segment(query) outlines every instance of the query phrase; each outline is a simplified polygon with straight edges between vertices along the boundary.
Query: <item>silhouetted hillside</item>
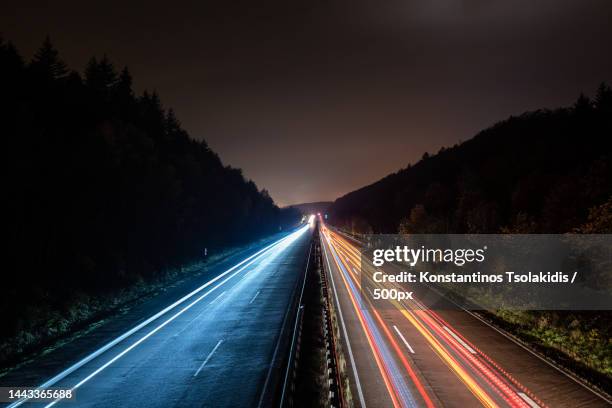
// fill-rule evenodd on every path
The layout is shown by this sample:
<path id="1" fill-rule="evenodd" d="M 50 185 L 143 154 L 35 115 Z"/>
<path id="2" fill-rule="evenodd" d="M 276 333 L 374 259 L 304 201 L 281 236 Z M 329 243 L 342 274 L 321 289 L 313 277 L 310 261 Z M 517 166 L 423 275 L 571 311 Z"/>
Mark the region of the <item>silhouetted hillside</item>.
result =
<path id="1" fill-rule="evenodd" d="M 204 248 L 218 248 L 251 240 L 293 226 L 299 216 L 297 210 L 279 210 L 267 193 L 243 177 L 241 170 L 225 166 L 205 142 L 192 139 L 182 127 L 171 109 L 164 109 L 156 92 L 136 96 L 132 88 L 132 78 L 127 68 L 117 71 L 106 57 L 90 59 L 83 76 L 67 69 L 48 38 L 31 61 L 25 62 L 12 44 L 0 41 L 0 127 L 2 136 L 4 173 L 3 194 L 3 231 L 8 247 L 2 266 L 3 276 L 0 298 L 3 321 L 0 337 L 9 337 L 26 330 L 52 312 L 60 316 L 78 299 L 128 285 L 160 274 L 169 269 L 203 256 Z"/>
<path id="2" fill-rule="evenodd" d="M 359 232 L 419 232 L 490 233 L 503 231 L 553 233 L 570 231 L 586 222 L 590 209 L 602 204 L 612 196 L 612 90 L 602 83 L 593 102 L 581 95 L 573 107 L 554 110 L 540 110 L 507 119 L 481 132 L 471 140 L 440 151 L 432 157 L 426 153 L 419 162 L 386 177 L 377 182 L 337 199 L 329 209 L 332 223 Z"/>

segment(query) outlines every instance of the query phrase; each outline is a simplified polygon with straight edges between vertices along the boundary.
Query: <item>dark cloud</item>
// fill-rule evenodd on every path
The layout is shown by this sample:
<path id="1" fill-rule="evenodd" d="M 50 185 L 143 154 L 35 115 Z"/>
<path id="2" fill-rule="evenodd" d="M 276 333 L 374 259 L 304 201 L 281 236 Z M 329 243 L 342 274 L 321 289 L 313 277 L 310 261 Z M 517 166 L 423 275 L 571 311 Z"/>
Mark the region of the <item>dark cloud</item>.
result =
<path id="1" fill-rule="evenodd" d="M 107 54 L 118 64 L 131 66 L 138 88 L 157 88 L 167 105 L 174 107 L 186 128 L 197 138 L 205 138 L 227 163 L 241 168 L 281 204 L 331 199 L 417 160 L 425 152 L 466 139 L 495 121 L 533 108 L 569 105 L 581 90 L 591 92 L 601 80 L 612 81 L 612 2 L 587 0 L 499 1 L 353 1 L 115 2 L 5 2 L 0 20 L 3 34 L 29 56 L 48 32 L 73 67 L 82 67 L 92 54 Z"/>

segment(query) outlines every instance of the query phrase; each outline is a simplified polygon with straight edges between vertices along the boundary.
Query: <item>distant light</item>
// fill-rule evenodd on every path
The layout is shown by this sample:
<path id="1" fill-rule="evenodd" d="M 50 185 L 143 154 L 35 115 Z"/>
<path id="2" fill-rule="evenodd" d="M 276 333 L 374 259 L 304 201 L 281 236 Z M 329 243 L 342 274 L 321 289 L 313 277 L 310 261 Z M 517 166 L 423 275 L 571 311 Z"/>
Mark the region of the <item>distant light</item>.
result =
<path id="1" fill-rule="evenodd" d="M 319 216 L 322 214 L 319 212 L 316 214 Z"/>
<path id="2" fill-rule="evenodd" d="M 309 218 L 308 223 L 312 225 L 314 222 L 315 217 L 314 215 L 310 215 Z"/>

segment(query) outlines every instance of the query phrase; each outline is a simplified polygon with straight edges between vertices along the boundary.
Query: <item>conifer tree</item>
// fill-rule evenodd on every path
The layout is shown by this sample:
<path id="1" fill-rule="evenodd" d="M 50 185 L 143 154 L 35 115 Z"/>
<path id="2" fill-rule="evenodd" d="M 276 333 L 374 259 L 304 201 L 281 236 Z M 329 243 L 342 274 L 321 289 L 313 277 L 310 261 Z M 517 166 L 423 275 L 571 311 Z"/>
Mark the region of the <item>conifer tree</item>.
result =
<path id="1" fill-rule="evenodd" d="M 59 53 L 52 44 L 49 36 L 47 36 L 38 51 L 36 52 L 30 65 L 31 69 L 37 74 L 47 79 L 56 80 L 65 77 L 68 73 L 66 65 L 59 57 Z"/>

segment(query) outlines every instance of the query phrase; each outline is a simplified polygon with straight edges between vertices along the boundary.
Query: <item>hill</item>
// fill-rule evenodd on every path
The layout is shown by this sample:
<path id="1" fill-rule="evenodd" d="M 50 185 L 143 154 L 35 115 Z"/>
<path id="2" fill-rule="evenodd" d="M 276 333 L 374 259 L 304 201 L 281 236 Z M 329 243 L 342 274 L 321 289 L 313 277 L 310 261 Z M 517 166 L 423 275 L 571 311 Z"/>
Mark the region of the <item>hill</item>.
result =
<path id="1" fill-rule="evenodd" d="M 331 223 L 358 232 L 395 233 L 399 231 L 414 232 L 492 233 L 496 232 L 553 233 L 569 232 L 587 222 L 590 210 L 604 204 L 612 196 L 612 90 L 602 83 L 593 102 L 582 94 L 573 107 L 551 110 L 540 110 L 512 117 L 482 131 L 469 141 L 444 149 L 433 155 L 426 153 L 420 161 L 365 187 L 337 199 L 328 209 Z"/>
<path id="2" fill-rule="evenodd" d="M 330 223 L 355 233 L 601 233 L 612 233 L 612 90 L 602 83 L 594 100 L 581 96 L 572 107 L 531 112 L 499 122 L 466 142 L 441 150 L 435 155 L 425 154 L 419 162 L 338 199 L 328 209 Z M 500 309 L 480 312 L 489 321 L 518 337 L 542 354 L 604 390 L 609 390 L 612 382 L 612 314 L 608 311 L 537 311 Z M 599 283 L 610 289 L 611 282 L 608 276 Z"/>

